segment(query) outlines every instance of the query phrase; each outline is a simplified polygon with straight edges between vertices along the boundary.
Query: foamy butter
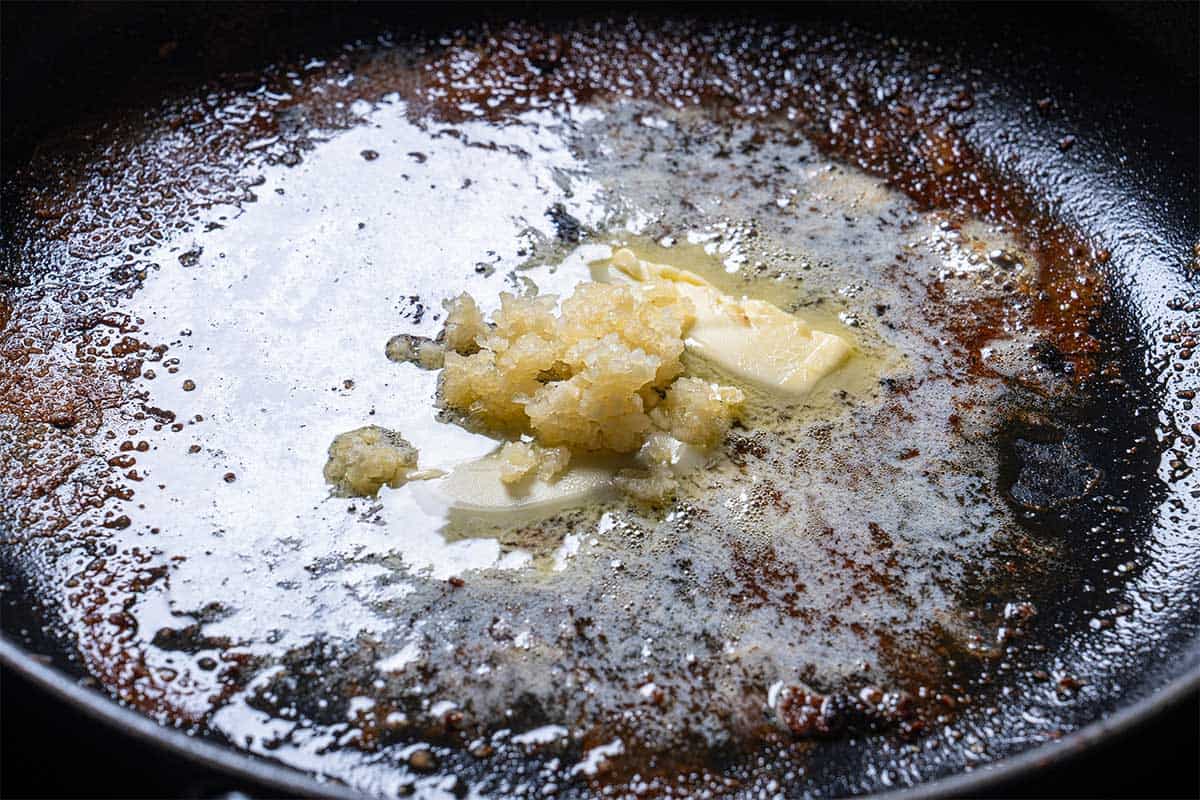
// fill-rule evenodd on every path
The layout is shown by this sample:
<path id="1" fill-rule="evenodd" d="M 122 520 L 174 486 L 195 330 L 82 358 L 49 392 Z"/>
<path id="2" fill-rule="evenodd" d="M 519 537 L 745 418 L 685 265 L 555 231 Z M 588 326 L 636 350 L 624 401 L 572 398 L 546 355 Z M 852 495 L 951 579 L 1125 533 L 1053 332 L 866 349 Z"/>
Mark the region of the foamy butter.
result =
<path id="1" fill-rule="evenodd" d="M 634 283 L 669 282 L 695 306 L 695 321 L 687 333 L 686 348 L 738 378 L 771 391 L 795 397 L 807 395 L 820 380 L 840 367 L 852 353 L 852 346 L 838 335 L 815 330 L 804 320 L 768 302 L 746 298 L 735 298 L 722 292 L 697 274 L 668 265 L 643 261 L 625 247 L 612 254 L 611 269 L 597 271 L 597 276 L 604 279 L 626 280 Z"/>

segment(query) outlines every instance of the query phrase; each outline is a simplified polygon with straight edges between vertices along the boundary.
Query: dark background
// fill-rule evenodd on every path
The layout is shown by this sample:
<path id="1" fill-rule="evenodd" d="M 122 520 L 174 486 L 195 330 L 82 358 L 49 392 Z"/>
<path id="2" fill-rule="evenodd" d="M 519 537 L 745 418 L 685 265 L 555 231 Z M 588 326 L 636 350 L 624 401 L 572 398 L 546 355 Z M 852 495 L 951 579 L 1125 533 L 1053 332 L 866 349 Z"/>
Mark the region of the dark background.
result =
<path id="1" fill-rule="evenodd" d="M 168 31 L 182 42 L 177 74 L 153 73 L 153 81 L 189 85 L 198 73 L 253 67 L 305 42 L 306 35 L 352 39 L 376 12 L 396 18 L 396 9 L 379 6 L 343 6 L 273 5 L 267 13 L 280 17 L 276 35 L 257 35 L 249 41 L 245 29 L 214 30 L 217 18 L 230 16 L 230 6 L 214 4 L 134 5 L 130 4 L 3 3 L 2 89 L 3 175 L 20 166 L 25 150 L 66 117 L 93 110 L 121 97 L 131 75 L 150 80 L 144 68 Z M 282 796 L 266 787 L 231 779 L 119 732 L 58 700 L 10 670 L 0 670 L 0 797 L 141 797 L 216 798 L 235 790 L 256 799 Z M 1200 694 L 1085 754 L 993 789 L 987 797 L 1200 798 Z M 981 18 L 1036 17 L 1042 29 L 1085 49 L 1103 49 L 1100 59 L 1112 70 L 1125 61 L 1146 77 L 1163 76 L 1168 90 L 1185 92 L 1178 100 L 1193 128 L 1197 105 L 1197 24 L 1200 8 L 1196 3 L 1074 3 L 1067 5 L 971 6 L 971 14 Z M 901 5 L 854 6 L 821 4 L 824 15 L 887 18 L 904 28 Z M 477 6 L 404 6 L 402 18 L 450 16 L 465 20 L 482 13 Z M 95 55 L 96 69 L 60 69 L 85 53 L 102 30 L 110 47 Z M 223 50 L 188 48 L 187 43 L 214 40 L 229 43 Z M 942 5 L 931 16 L 965 14 L 962 6 Z M 307 34 L 303 19 L 324 18 L 320 27 Z M 1097 48 L 1094 43 L 1120 40 L 1127 42 L 1124 48 Z M 1182 141 L 1196 141 L 1196 130 L 1183 131 Z M 718 15 L 725 6 L 709 6 Z"/>

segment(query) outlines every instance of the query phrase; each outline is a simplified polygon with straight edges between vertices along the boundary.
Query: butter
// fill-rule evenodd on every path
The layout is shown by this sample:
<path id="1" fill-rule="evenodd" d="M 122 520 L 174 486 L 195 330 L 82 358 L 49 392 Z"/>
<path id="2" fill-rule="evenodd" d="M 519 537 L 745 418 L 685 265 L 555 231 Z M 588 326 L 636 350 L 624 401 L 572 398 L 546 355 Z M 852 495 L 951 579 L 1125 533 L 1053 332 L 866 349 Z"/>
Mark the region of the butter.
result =
<path id="1" fill-rule="evenodd" d="M 436 492 L 438 503 L 456 511 L 481 514 L 533 511 L 547 513 L 605 499 L 615 491 L 613 466 L 605 459 L 578 459 L 556 477 L 547 479 L 532 471 L 520 481 L 510 482 L 505 479 L 509 460 L 498 451 L 482 458 L 459 465 L 443 479 L 427 485 L 427 490 Z"/>
<path id="2" fill-rule="evenodd" d="M 651 437 L 638 453 L 602 455 L 590 454 L 572 456 L 569 464 L 562 463 L 552 450 L 544 451 L 539 467 L 529 469 L 517 482 L 512 480 L 512 454 L 504 446 L 485 456 L 459 465 L 441 479 L 413 488 L 428 507 L 487 518 L 505 514 L 532 512 L 543 515 L 608 499 L 620 493 L 628 476 L 644 474 L 660 481 L 674 478 L 700 468 L 707 458 L 707 449 L 679 441 L 663 432 Z M 553 471 L 545 469 L 548 461 Z"/>
<path id="3" fill-rule="evenodd" d="M 802 319 L 766 302 L 727 295 L 695 273 L 670 266 L 643 261 L 628 249 L 622 248 L 612 256 L 608 278 L 636 283 L 669 283 L 694 306 L 695 318 L 685 337 L 687 350 L 710 361 L 738 378 L 771 391 L 795 397 L 806 396 L 820 380 L 840 367 L 852 352 L 851 344 L 837 335 L 815 330 Z"/>

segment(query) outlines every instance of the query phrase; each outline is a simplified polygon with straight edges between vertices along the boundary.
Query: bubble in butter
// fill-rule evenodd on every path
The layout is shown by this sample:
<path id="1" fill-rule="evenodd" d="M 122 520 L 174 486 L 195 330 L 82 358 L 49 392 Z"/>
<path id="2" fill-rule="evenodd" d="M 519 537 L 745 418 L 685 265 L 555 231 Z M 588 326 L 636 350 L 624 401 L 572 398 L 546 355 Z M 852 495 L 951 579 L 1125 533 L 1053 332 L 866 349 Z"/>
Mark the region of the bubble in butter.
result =
<path id="1" fill-rule="evenodd" d="M 635 282 L 669 282 L 695 305 L 695 322 L 687 333 L 686 345 L 688 349 L 742 380 L 772 391 L 796 397 L 805 395 L 824 377 L 839 368 L 851 354 L 852 346 L 840 336 L 815 330 L 802 319 L 764 301 L 730 297 L 693 272 L 641 260 L 630 249 L 622 248 L 612 255 L 610 270 L 596 272 L 603 279 Z"/>

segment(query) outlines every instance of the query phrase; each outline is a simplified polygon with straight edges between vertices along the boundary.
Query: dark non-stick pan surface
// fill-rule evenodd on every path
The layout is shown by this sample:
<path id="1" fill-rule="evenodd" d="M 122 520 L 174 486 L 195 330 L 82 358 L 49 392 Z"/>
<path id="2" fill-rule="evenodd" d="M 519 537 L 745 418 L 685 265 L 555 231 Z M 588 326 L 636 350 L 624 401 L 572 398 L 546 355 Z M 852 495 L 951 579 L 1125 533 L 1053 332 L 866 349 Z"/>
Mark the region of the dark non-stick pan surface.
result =
<path id="1" fill-rule="evenodd" d="M 1144 15 L 1123 7 L 1073 6 L 1017 15 L 1003 8 L 908 7 L 854 8 L 849 27 L 835 18 L 848 12 L 820 7 L 786 13 L 808 24 L 927 65 L 931 104 L 956 101 L 955 134 L 1009 184 L 1021 184 L 1028 200 L 984 203 L 963 186 L 922 183 L 903 158 L 874 157 L 853 137 L 817 136 L 826 153 L 881 173 L 926 206 L 965 204 L 973 213 L 1030 214 L 1021 221 L 1049 225 L 1047 238 L 1103 275 L 1108 292 L 1088 332 L 1104 345 L 1105 362 L 1083 387 L 1090 398 L 1076 414 L 1049 426 L 1036 421 L 996 445 L 1010 448 L 1012 439 L 1071 449 L 1063 467 L 1101 476 L 1089 502 L 1026 515 L 1030 534 L 1055 544 L 1059 572 L 1038 598 L 1036 617 L 1023 619 L 1011 654 L 971 674 L 970 692 L 988 698 L 953 720 L 966 732 L 930 748 L 931 733 L 888 728 L 820 739 L 804 790 L 822 794 L 940 786 L 929 781 L 980 767 L 939 790 L 964 791 L 997 760 L 1022 769 L 1078 747 L 1184 693 L 1198 680 L 1198 503 L 1190 459 L 1196 435 L 1194 343 L 1198 299 L 1193 285 L 1199 233 L 1194 9 L 1155 9 Z M 4 291 L 14 297 L 46 285 L 69 291 L 73 253 L 54 255 L 53 208 L 29 201 L 47 150 L 87 152 L 88 139 L 63 138 L 137 108 L 140 114 L 210 81 L 214 91 L 242 85 L 267 64 L 333 54 L 339 45 L 384 31 L 471 24 L 461 9 L 448 23 L 423 7 L 420 20 L 378 19 L 379 9 L 277 8 L 127 9 L 91 6 L 54 10 L 51 22 L 28 7 L 5 12 Z M 36 582 L 45 551 L 21 541 L 25 519 L 14 502 L 5 515 L 5 658 L 84 704 L 133 725 L 93 692 L 72 687 L 62 676 L 82 677 L 77 643 L 61 638 L 54 596 Z M 229 749 L 207 749 L 201 723 L 187 745 L 203 758 L 298 789 L 321 791 L 317 785 Z M 1044 354 L 1050 369 L 1087 371 L 1071 350 L 1053 341 Z M 1029 450 L 1007 457 L 1008 483 L 1018 485 Z M 122 696 L 145 713 L 171 718 L 137 693 Z M 43 425 L 68 431 L 77 420 L 49 415 Z M 146 734 L 180 747 L 177 735 L 148 726 Z M 181 253 L 182 267 L 202 257 L 203 248 Z M 48 655 L 52 670 L 36 665 L 29 653 Z M 99 682 L 110 692 L 121 679 L 112 674 Z M 0 444 L 13 452 L 25 443 L 11 437 Z M 101 536 L 91 562 L 106 556 Z M 644 25 L 653 27 L 655 14 L 643 10 Z M 8 403 L 19 397 L 9 383 Z"/>

